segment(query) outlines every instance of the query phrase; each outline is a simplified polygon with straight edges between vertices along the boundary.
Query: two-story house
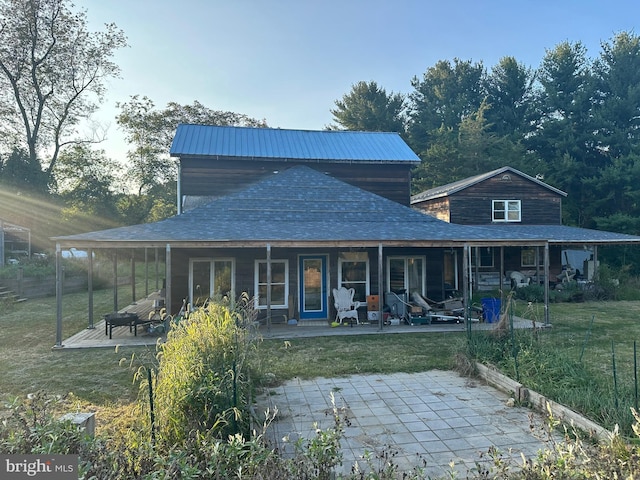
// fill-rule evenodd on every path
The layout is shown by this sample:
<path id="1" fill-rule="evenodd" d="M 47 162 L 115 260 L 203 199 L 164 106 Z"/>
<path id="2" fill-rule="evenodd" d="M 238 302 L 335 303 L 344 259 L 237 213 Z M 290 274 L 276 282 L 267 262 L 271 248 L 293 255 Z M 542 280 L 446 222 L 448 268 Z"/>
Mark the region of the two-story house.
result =
<path id="1" fill-rule="evenodd" d="M 420 161 L 398 134 L 374 132 L 312 131 L 193 125 L 179 125 L 170 153 L 179 161 L 178 194 L 179 215 L 157 222 L 56 238 L 57 251 L 67 248 L 125 250 L 155 248 L 165 251 L 166 275 L 166 307 L 174 315 L 185 300 L 195 305 L 205 297 L 246 292 L 254 298 L 261 317 L 276 321 L 294 318 L 302 322 L 323 321 L 335 318 L 331 289 L 342 286 L 355 289 L 357 299 L 364 302 L 369 295 L 384 295 L 388 292 L 416 292 L 435 300 L 445 299 L 449 289 L 466 286 L 464 263 L 476 252 L 497 248 L 534 248 L 543 251 L 561 235 L 568 242 L 640 243 L 640 238 L 559 226 L 560 191 L 532 182 L 555 203 L 556 223 L 536 232 L 521 224 L 498 229 L 493 221 L 465 225 L 427 215 L 410 206 L 410 171 Z M 528 203 L 514 191 L 495 198 L 505 205 L 493 204 L 493 219 L 518 213 L 527 217 Z M 511 172 L 512 179 L 519 182 L 521 176 Z"/>

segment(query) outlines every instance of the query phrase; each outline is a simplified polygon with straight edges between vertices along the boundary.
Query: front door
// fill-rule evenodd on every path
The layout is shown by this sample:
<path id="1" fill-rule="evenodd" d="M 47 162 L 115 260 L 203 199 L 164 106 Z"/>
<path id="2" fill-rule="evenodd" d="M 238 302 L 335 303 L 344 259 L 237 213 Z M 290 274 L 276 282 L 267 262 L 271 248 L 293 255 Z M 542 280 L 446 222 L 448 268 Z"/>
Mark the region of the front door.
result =
<path id="1" fill-rule="evenodd" d="M 319 319 L 328 319 L 328 301 L 326 292 L 327 262 L 326 256 L 320 255 L 299 256 L 299 279 L 300 320 Z"/>

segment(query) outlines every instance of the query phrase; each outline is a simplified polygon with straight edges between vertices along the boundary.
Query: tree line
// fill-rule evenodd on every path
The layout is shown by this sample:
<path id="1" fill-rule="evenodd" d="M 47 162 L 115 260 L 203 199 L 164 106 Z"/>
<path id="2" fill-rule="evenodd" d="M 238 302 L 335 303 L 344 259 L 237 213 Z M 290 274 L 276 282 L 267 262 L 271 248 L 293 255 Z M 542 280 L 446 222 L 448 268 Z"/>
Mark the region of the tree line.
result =
<path id="1" fill-rule="evenodd" d="M 640 161 L 640 38 L 631 32 L 621 32 L 602 44 L 597 58 L 589 58 L 583 43 L 565 41 L 546 51 L 539 68 L 533 70 L 507 55 L 489 70 L 481 63 L 456 59 L 439 61 L 421 76 L 412 78 L 410 94 L 389 93 L 374 81 L 356 83 L 331 109 L 337 129 L 398 131 L 422 160 L 413 175 L 413 193 L 509 165 L 568 193 L 563 210 L 564 224 L 635 234 L 640 233 Z"/>
<path id="2" fill-rule="evenodd" d="M 640 234 L 638 128 L 640 121 L 640 37 L 623 31 L 602 44 L 597 58 L 590 58 L 581 42 L 563 42 L 548 50 L 536 70 L 506 56 L 488 70 L 482 63 L 457 59 L 441 60 L 411 80 L 412 91 L 407 94 L 388 92 L 374 81 L 359 81 L 330 108 L 334 123 L 326 128 L 399 132 L 422 161 L 413 173 L 413 193 L 509 165 L 567 192 L 563 215 L 565 224 Z M 86 11 L 76 9 L 69 0 L 0 0 L 0 218 L 26 226 L 39 225 L 43 242 L 50 236 L 153 221 L 175 214 L 177 167 L 167 154 L 178 123 L 194 123 L 266 127 L 268 122 L 237 113 L 212 109 L 196 101 L 187 106 L 172 102 L 159 109 L 150 98 L 136 94 L 118 105 L 117 126 L 124 131 L 129 148 L 125 161 L 112 159 L 99 145 L 106 134 L 98 125 L 86 132 L 86 124 L 103 100 L 109 80 L 120 75 L 113 56 L 128 44 L 125 33 L 112 23 L 96 33 L 88 30 Z"/>

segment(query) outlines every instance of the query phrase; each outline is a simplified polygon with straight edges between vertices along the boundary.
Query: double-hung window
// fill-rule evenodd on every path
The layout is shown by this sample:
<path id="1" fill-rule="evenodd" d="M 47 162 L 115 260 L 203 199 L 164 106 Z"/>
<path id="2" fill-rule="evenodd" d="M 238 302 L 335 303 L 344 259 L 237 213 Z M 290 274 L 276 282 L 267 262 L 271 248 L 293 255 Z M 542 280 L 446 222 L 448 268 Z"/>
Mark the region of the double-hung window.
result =
<path id="1" fill-rule="evenodd" d="M 340 255 L 338 262 L 338 287 L 354 288 L 355 292 L 354 299 L 362 302 L 366 301 L 366 297 L 369 293 L 369 260 L 366 252 L 347 252 Z"/>
<path id="2" fill-rule="evenodd" d="M 521 251 L 521 267 L 536 267 L 536 257 L 538 266 L 543 266 L 543 255 L 540 255 L 536 248 L 523 248 Z"/>
<path id="3" fill-rule="evenodd" d="M 492 222 L 521 222 L 521 200 L 492 200 Z"/>
<path id="4" fill-rule="evenodd" d="M 271 260 L 271 308 L 288 308 L 289 277 L 288 260 Z M 267 293 L 268 289 L 267 264 L 267 260 L 256 260 L 255 265 L 255 282 L 254 286 L 257 298 L 256 309 L 267 309 Z"/>
<path id="5" fill-rule="evenodd" d="M 471 258 L 472 265 L 480 267 L 494 267 L 494 247 L 479 247 L 472 249 Z"/>

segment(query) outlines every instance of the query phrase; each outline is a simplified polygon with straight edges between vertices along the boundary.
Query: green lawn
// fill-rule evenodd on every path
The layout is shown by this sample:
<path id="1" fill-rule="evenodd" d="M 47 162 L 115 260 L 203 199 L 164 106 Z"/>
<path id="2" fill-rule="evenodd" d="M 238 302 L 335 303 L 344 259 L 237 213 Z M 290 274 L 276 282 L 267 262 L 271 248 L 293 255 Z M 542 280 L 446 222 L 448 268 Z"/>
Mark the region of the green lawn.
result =
<path id="1" fill-rule="evenodd" d="M 155 351 L 149 348 L 97 349 L 69 351 L 52 349 L 55 342 L 56 307 L 55 298 L 43 298 L 9 306 L 4 304 L 0 325 L 0 384 L 6 396 L 19 396 L 41 389 L 57 394 L 74 393 L 80 402 L 101 406 L 127 404 L 136 398 L 137 390 L 129 360 L 134 356 L 135 364 L 152 362 Z M 417 333 L 293 339 L 286 343 L 282 340 L 268 339 L 261 342 L 260 355 L 264 370 L 273 374 L 281 382 L 294 377 L 336 376 L 363 373 L 417 372 L 432 369 L 448 369 L 454 366 L 456 352 L 464 345 L 465 333 L 426 333 Z M 633 378 L 633 341 L 640 337 L 640 302 L 619 302 L 551 304 L 551 327 L 540 334 L 540 340 L 577 358 L 583 355 L 583 361 L 591 367 L 610 375 L 612 370 L 612 341 L 615 349 L 617 370 L 620 378 L 628 381 Z M 63 327 L 64 337 L 87 326 L 87 294 L 66 294 L 63 306 Z M 108 289 L 94 293 L 95 319 L 112 310 L 112 290 Z M 130 287 L 123 287 L 121 297 L 125 302 L 130 294 Z M 539 315 L 543 307 L 536 307 L 535 315 Z"/>

